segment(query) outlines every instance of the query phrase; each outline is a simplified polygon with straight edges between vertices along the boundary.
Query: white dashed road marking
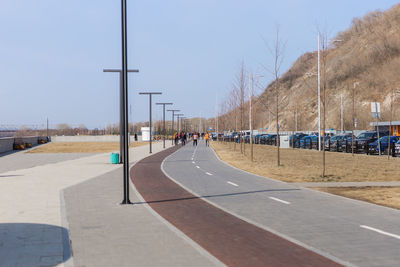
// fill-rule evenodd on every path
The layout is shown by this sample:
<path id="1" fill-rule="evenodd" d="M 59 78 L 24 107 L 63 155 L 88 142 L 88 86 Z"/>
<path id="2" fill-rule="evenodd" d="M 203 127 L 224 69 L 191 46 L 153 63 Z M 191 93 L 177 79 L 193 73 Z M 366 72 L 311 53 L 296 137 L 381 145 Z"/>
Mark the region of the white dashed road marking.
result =
<path id="1" fill-rule="evenodd" d="M 205 173 L 210 176 L 212 175 L 212 174 L 208 172 Z"/>
<path id="2" fill-rule="evenodd" d="M 366 229 L 377 232 L 378 233 L 392 237 L 398 239 L 400 239 L 400 235 L 398 235 L 387 232 L 371 227 L 364 225 L 360 225 L 360 227 Z"/>
<path id="3" fill-rule="evenodd" d="M 199 169 L 201 167 L 197 166 L 195 167 Z"/>
<path id="4" fill-rule="evenodd" d="M 232 182 L 228 181 L 227 183 L 232 185 L 238 187 L 238 185 Z"/>
<path id="5" fill-rule="evenodd" d="M 274 197 L 268 197 L 271 199 L 288 205 L 291 203 Z"/>
<path id="6" fill-rule="evenodd" d="M 195 164 L 195 161 L 192 161 L 193 164 Z"/>

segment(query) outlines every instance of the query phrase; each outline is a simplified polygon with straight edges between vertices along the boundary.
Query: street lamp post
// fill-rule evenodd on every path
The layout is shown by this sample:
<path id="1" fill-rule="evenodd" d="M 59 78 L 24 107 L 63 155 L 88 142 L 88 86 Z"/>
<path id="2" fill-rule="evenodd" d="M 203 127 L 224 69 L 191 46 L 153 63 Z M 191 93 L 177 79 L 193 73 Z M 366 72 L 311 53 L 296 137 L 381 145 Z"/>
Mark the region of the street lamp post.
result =
<path id="1" fill-rule="evenodd" d="M 138 94 L 143 95 L 149 95 L 149 125 L 150 131 L 149 129 L 150 134 L 149 149 L 149 153 L 152 153 L 152 95 L 160 95 L 163 93 L 159 92 L 141 92 Z"/>
<path id="2" fill-rule="evenodd" d="M 124 132 L 123 145 L 124 150 L 123 153 L 123 167 L 124 189 L 124 198 L 121 204 L 131 204 L 129 197 L 129 164 L 128 131 L 127 133 L 128 127 L 128 82 L 127 75 L 128 71 L 127 54 L 127 13 L 126 0 L 121 0 L 121 28 L 122 60 L 122 69 L 121 73 L 122 89 L 123 108 L 121 110 L 124 125 L 123 132 Z"/>
<path id="3" fill-rule="evenodd" d="M 172 131 L 174 135 L 174 122 L 175 112 L 180 112 L 180 110 L 174 109 L 170 109 L 172 110 L 168 110 L 166 111 L 172 112 Z M 172 146 L 174 143 L 174 138 L 172 138 Z"/>
<path id="4" fill-rule="evenodd" d="M 123 90 L 122 71 L 121 69 L 103 69 L 103 72 L 110 72 L 119 73 L 120 87 L 120 135 L 120 150 L 119 163 L 121 163 L 123 162 L 124 150 L 123 144 L 124 132 L 124 116 L 123 109 L 124 97 L 123 99 L 124 94 Z M 133 70 L 127 70 L 127 72 L 132 72 L 130 73 L 136 72 L 136 73 L 140 71 L 136 69 L 131 69 Z"/>
<path id="5" fill-rule="evenodd" d="M 176 117 L 177 115 L 177 122 L 178 130 L 178 134 L 180 131 L 180 117 L 184 116 L 184 114 L 175 114 Z"/>
<path id="6" fill-rule="evenodd" d="M 166 134 L 165 119 L 165 106 L 167 105 L 171 105 L 174 103 L 156 103 L 156 105 L 162 105 L 163 107 L 163 136 L 164 134 L 163 141 L 163 148 L 165 148 L 165 142 Z"/>

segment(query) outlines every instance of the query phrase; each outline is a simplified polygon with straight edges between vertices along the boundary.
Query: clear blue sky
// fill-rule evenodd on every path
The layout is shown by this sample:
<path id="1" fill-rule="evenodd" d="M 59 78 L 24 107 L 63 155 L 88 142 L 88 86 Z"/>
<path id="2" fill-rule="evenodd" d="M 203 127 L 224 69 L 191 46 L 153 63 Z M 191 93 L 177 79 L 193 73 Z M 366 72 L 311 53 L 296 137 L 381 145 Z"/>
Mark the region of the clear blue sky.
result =
<path id="1" fill-rule="evenodd" d="M 318 25 L 328 29 L 332 37 L 350 26 L 352 19 L 377 9 L 386 10 L 398 2 L 394 0 L 340 0 L 332 1 L 310 0 L 283 0 L 277 1 L 255 0 L 128 0 L 128 64 L 130 68 L 140 68 L 140 74 L 129 74 L 129 96 L 134 122 L 148 119 L 148 97 L 138 95 L 138 91 L 163 91 L 163 96 L 155 97 L 154 101 L 173 102 L 186 116 L 214 116 L 216 93 L 221 100 L 231 88 L 232 82 L 243 59 L 248 69 L 265 76 L 263 81 L 266 85 L 271 79 L 261 66 L 270 64 L 271 58 L 265 46 L 263 38 L 269 42 L 274 40 L 275 25 L 280 24 L 282 38 L 287 40 L 284 69 L 288 68 L 302 53 L 316 49 L 316 29 Z M 120 23 L 120 0 L 0 0 L 0 125 L 44 124 L 48 116 L 52 125 L 59 123 L 68 123 L 72 125 L 84 124 L 90 128 L 103 127 L 107 124 L 118 122 L 118 74 L 103 73 L 102 68 L 121 68 Z M 161 107 L 154 107 L 154 119 L 161 119 Z"/>

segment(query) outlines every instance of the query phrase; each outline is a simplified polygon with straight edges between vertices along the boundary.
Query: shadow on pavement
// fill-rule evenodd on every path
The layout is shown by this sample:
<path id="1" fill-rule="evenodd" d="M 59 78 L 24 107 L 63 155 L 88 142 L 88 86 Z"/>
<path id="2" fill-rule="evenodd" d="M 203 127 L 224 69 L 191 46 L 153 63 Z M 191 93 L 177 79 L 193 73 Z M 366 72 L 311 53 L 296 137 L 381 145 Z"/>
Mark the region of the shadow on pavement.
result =
<path id="1" fill-rule="evenodd" d="M 53 225 L 28 223 L 0 223 L 0 266 L 54 266 L 67 261 L 71 258 L 71 253 L 68 230 L 65 228 Z"/>
<path id="2" fill-rule="evenodd" d="M 137 202 L 133 204 L 143 204 L 160 203 L 165 202 L 182 201 L 196 199 L 204 199 L 209 198 L 222 197 L 240 195 L 245 195 L 257 193 L 270 192 L 278 192 L 293 191 L 297 191 L 301 189 L 294 188 L 292 189 L 272 189 L 264 190 L 248 191 L 244 192 L 228 193 L 225 194 L 207 195 L 195 197 L 179 198 L 173 199 L 153 200 L 145 202 Z"/>

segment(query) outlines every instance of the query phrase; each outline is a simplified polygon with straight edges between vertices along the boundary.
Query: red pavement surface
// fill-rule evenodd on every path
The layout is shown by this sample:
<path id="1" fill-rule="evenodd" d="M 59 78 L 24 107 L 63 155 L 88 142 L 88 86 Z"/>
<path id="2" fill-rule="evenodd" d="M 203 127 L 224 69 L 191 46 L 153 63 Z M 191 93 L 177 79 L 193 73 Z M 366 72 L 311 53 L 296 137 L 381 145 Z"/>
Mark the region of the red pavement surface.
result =
<path id="1" fill-rule="evenodd" d="M 149 205 L 160 215 L 225 264 L 229 266 L 342 266 L 335 262 L 278 236 L 242 220 L 212 205 L 190 193 L 165 176 L 161 169 L 161 162 L 178 148 L 173 147 L 146 158 L 137 163 L 131 170 L 131 178 L 138 191 Z"/>

